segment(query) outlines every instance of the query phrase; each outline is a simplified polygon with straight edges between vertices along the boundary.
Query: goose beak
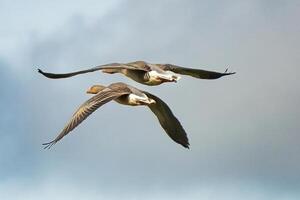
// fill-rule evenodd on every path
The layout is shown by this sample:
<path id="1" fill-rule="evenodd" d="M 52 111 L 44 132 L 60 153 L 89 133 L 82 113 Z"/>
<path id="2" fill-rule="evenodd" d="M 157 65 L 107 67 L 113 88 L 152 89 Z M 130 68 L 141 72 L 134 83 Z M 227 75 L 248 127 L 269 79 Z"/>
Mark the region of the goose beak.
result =
<path id="1" fill-rule="evenodd" d="M 182 79 L 180 78 L 182 77 L 173 75 L 172 78 L 175 83 L 179 80 Z"/>
<path id="2" fill-rule="evenodd" d="M 146 105 L 148 105 L 156 103 L 156 101 L 150 98 L 146 99 L 145 100 L 143 99 L 142 99 L 139 101 Z"/>
<path id="3" fill-rule="evenodd" d="M 173 76 L 169 77 L 159 78 L 164 82 L 175 82 L 176 83 L 181 77 L 173 75 Z"/>
<path id="4" fill-rule="evenodd" d="M 148 101 L 149 99 L 149 104 L 153 104 L 157 102 L 153 99 L 149 98 Z"/>

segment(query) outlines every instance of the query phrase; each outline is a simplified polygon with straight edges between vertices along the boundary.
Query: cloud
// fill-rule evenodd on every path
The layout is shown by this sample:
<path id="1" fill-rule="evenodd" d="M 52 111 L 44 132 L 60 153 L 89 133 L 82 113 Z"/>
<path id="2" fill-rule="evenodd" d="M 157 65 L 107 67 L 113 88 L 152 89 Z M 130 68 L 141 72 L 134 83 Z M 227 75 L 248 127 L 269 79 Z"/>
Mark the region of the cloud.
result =
<path id="1" fill-rule="evenodd" d="M 90 18 L 88 14 L 79 10 L 68 16 L 61 14 L 63 20 L 54 22 L 49 17 L 46 22 L 55 23 L 53 30 L 43 33 L 39 31 L 27 32 L 26 42 L 17 43 L 19 50 L 2 56 L 5 61 L 1 66 L 1 81 L 11 87 L 0 87 L 4 97 L 0 100 L 5 114 L 2 118 L 1 152 L 0 169 L 7 182 L 2 182 L 2 190 L 6 191 L 16 185 L 30 197 L 35 198 L 44 192 L 51 194 L 57 190 L 56 183 L 64 189 L 58 191 L 64 196 L 75 193 L 77 197 L 98 197 L 105 193 L 112 198 L 117 198 L 119 194 L 114 194 L 114 188 L 123 188 L 129 192 L 138 191 L 147 194 L 147 187 L 160 194 L 165 192 L 166 198 L 175 190 L 182 188 L 183 194 L 200 197 L 217 199 L 222 197 L 212 195 L 210 191 L 226 194 L 226 183 L 235 180 L 245 187 L 258 199 L 280 191 L 282 195 L 295 194 L 300 183 L 298 173 L 300 165 L 298 157 L 299 151 L 298 121 L 300 113 L 296 106 L 299 98 L 297 79 L 299 50 L 293 45 L 298 42 L 297 27 L 287 22 L 297 20 L 295 11 L 288 13 L 293 4 L 284 5 L 281 11 L 276 4 L 265 13 L 266 6 L 257 1 L 243 3 L 232 1 L 228 3 L 167 1 L 154 2 L 120 1 L 107 14 Z M 123 81 L 158 95 L 168 103 L 187 131 L 191 142 L 191 150 L 187 151 L 169 139 L 159 125 L 154 115 L 146 108 L 134 108 L 122 106 L 114 103 L 107 104 L 49 151 L 43 151 L 40 145 L 56 136 L 77 107 L 89 97 L 85 93 L 86 88 L 95 83 L 107 84 L 118 81 Z M 40 76 L 36 70 L 37 66 L 48 71 L 63 72 L 116 61 L 125 62 L 142 59 L 151 62 L 168 62 L 190 67 L 195 67 L 221 71 L 229 65 L 231 70 L 237 71 L 237 75 L 213 81 L 196 80 L 185 76 L 178 84 L 168 84 L 157 87 L 148 87 L 137 84 L 120 75 L 109 75 L 94 73 L 70 79 L 52 81 Z M 31 185 L 46 184 L 35 190 L 16 183 L 22 181 Z M 206 187 L 198 193 L 197 186 L 212 183 L 211 189 Z M 228 194 L 238 197 L 243 189 L 239 188 Z M 251 190 L 252 185 L 263 191 Z M 270 185 L 270 189 L 265 189 L 263 185 Z M 97 189 L 99 185 L 102 189 L 100 194 Z M 72 191 L 64 194 L 65 189 Z M 276 23 L 272 21 L 272 17 L 276 18 Z M 12 195 L 15 189 L 10 189 Z"/>
<path id="2" fill-rule="evenodd" d="M 133 190 L 125 190 L 122 188 L 112 188 L 108 191 L 103 191 L 102 187 L 95 188 L 81 185 L 79 186 L 71 182 L 60 181 L 59 185 L 56 180 L 46 180 L 48 181 L 34 186 L 19 182 L 18 185 L 12 185 L 8 183 L 4 186 L 0 186 L 0 191 L 4 196 L 2 197 L 8 200 L 13 199 L 15 200 L 27 198 L 34 200 L 43 197 L 44 200 L 51 199 L 107 199 L 112 200 L 121 198 L 126 199 L 137 199 L 142 198 L 147 200 L 154 199 L 181 199 L 185 198 L 193 200 L 200 199 L 214 199 L 218 200 L 231 199 L 242 199 L 250 200 L 255 199 L 259 200 L 272 199 L 279 200 L 284 199 L 295 200 L 299 198 L 299 192 L 274 192 L 274 190 L 262 189 L 264 186 L 259 187 L 247 184 L 246 186 L 239 183 L 213 184 L 201 185 L 190 187 L 175 188 L 167 190 L 160 188 L 149 187 L 146 191 L 141 191 L 136 188 L 130 188 Z"/>

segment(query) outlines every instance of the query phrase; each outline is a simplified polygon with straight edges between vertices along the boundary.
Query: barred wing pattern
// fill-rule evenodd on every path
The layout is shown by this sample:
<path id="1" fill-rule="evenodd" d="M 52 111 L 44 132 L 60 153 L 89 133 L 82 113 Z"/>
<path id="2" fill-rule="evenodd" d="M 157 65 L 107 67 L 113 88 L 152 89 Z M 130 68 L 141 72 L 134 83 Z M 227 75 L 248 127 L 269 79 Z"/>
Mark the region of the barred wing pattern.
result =
<path id="1" fill-rule="evenodd" d="M 127 94 L 131 93 L 127 91 L 115 91 L 108 88 L 105 89 L 94 96 L 81 105 L 78 110 L 74 113 L 71 119 L 67 125 L 66 125 L 62 131 L 55 139 L 50 142 L 46 143 L 43 144 L 45 149 L 48 148 L 48 149 L 60 140 L 69 133 L 83 121 L 91 114 L 100 107 L 106 103 L 119 97 L 126 94 Z"/>

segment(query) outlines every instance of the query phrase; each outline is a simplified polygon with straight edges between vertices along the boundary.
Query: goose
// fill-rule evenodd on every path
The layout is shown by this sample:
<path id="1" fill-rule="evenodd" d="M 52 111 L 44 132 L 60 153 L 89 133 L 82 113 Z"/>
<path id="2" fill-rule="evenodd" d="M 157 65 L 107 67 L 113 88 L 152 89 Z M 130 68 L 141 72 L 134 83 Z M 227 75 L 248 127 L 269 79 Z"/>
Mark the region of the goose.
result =
<path id="1" fill-rule="evenodd" d="M 224 76 L 235 74 L 235 72 L 227 72 L 228 69 L 223 73 L 198 69 L 186 68 L 171 64 L 154 64 L 148 63 L 144 61 L 134 61 L 136 62 L 124 63 L 112 63 L 98 66 L 85 70 L 77 71 L 69 73 L 60 74 L 50 73 L 45 72 L 38 68 L 38 72 L 45 76 L 49 78 L 54 79 L 66 78 L 81 74 L 97 71 L 101 71 L 109 74 L 120 73 L 130 78 L 139 83 L 152 86 L 159 85 L 165 82 L 177 82 L 181 77 L 176 74 L 186 75 L 201 79 L 217 79 Z"/>
<path id="2" fill-rule="evenodd" d="M 156 96 L 150 93 L 143 91 L 131 86 L 124 83 L 118 82 L 120 83 L 113 83 L 106 87 L 101 85 L 94 85 L 87 90 L 87 93 L 95 95 L 82 104 L 73 115 L 69 122 L 66 125 L 57 137 L 53 140 L 49 142 L 43 144 L 45 149 L 48 148 L 55 144 L 68 134 L 90 115 L 100 107 L 105 104 L 113 100 L 119 103 L 124 105 L 135 106 L 148 106 L 152 112 L 156 115 L 160 124 L 167 134 L 172 140 L 186 148 L 189 148 L 189 143 L 187 135 L 184 129 L 178 119 L 174 115 L 171 110 L 165 102 Z M 134 127 L 134 124 L 128 124 Z"/>

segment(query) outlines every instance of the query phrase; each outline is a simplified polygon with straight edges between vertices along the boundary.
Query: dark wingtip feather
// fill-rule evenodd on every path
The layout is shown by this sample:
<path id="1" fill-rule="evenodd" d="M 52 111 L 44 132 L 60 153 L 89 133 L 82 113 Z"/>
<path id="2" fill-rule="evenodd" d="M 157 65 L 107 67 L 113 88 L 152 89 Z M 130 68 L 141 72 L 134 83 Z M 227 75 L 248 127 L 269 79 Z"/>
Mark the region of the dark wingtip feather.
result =
<path id="1" fill-rule="evenodd" d="M 43 75 L 47 77 L 48 77 L 47 74 L 48 73 L 46 73 L 39 68 L 38 67 L 38 72 Z"/>
<path id="2" fill-rule="evenodd" d="M 50 142 L 46 143 L 41 144 L 44 145 L 44 149 L 49 149 L 57 142 L 55 140 Z"/>
<path id="3" fill-rule="evenodd" d="M 60 78 L 69 77 L 64 74 L 57 74 L 49 73 L 45 72 L 39 68 L 38 67 L 38 72 L 44 76 L 51 79 L 56 79 Z"/>
<path id="4" fill-rule="evenodd" d="M 235 72 L 228 72 L 228 67 L 222 75 L 223 76 L 232 75 L 237 73 Z"/>
<path id="5" fill-rule="evenodd" d="M 235 72 L 232 72 L 224 74 L 225 75 L 232 75 L 237 73 Z"/>
<path id="6" fill-rule="evenodd" d="M 190 145 L 188 141 L 188 138 L 187 141 L 177 141 L 177 143 L 178 143 L 184 147 L 188 149 L 190 149 L 189 145 L 190 147 Z"/>

